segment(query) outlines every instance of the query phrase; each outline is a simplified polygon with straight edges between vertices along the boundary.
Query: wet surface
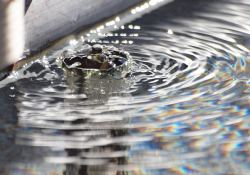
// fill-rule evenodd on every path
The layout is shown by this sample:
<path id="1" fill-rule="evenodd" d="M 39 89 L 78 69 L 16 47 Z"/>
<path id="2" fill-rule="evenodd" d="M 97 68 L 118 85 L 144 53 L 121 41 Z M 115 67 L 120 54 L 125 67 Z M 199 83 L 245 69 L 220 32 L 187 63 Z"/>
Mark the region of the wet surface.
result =
<path id="1" fill-rule="evenodd" d="M 118 49 L 113 46 L 109 46 L 97 44 L 91 46 L 87 44 L 78 47 L 74 50 L 66 50 L 62 53 L 60 58 L 61 66 L 67 76 L 71 77 L 82 76 L 90 78 L 90 77 L 104 75 L 112 76 L 119 79 L 124 77 L 130 73 L 132 65 L 132 59 L 128 52 Z"/>
<path id="2" fill-rule="evenodd" d="M 237 1 L 232 0 L 224 1 L 185 1 L 177 0 L 134 20 L 105 33 L 92 30 L 77 41 L 71 41 L 57 50 L 53 50 L 36 60 L 27 64 L 22 68 L 0 83 L 0 116 L 1 141 L 0 174 L 68 174 L 72 175 L 93 174 L 218 174 L 224 175 L 249 174 L 250 152 L 249 135 L 250 131 L 249 108 L 250 103 L 249 90 L 249 74 L 250 25 L 249 14 L 250 4 L 247 0 Z M 58 58 L 65 49 L 77 47 L 83 41 L 92 45 L 97 43 L 111 45 L 128 51 L 133 58 L 134 63 L 130 74 L 124 78 L 118 79 L 111 77 L 95 77 L 89 78 L 82 76 L 67 77 L 60 67 Z M 145 8 L 150 8 L 156 1 L 151 1 L 148 5 L 131 10 L 131 15 L 139 13 Z"/>

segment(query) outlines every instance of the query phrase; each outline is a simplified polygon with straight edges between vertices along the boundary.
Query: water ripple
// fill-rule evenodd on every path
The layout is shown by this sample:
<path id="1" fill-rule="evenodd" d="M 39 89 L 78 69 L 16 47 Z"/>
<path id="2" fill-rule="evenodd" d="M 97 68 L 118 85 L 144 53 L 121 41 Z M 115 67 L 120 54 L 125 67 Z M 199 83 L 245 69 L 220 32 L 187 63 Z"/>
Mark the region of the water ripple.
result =
<path id="1" fill-rule="evenodd" d="M 147 4 L 143 4 L 129 11 L 130 16 L 124 16 L 107 22 L 107 29 L 101 25 L 98 30 L 92 29 L 88 32 L 80 33 L 80 39 L 50 51 L 38 59 L 28 63 L 14 72 L 11 76 L 0 83 L 0 93 L 6 101 L 0 100 L 2 107 L 0 111 L 5 117 L 0 121 L 2 130 L 1 137 L 3 141 L 0 145 L 4 156 L 0 160 L 3 165 L 8 164 L 10 168 L 4 171 L 17 172 L 27 165 L 36 172 L 44 166 L 51 167 L 51 172 L 57 171 L 52 165 L 63 165 L 60 171 L 65 173 L 82 172 L 93 174 L 125 172 L 134 174 L 249 174 L 249 134 L 250 130 L 249 109 L 250 100 L 249 95 L 250 38 L 249 1 L 215 1 L 207 2 L 198 0 L 194 3 L 178 0 L 166 5 L 161 1 L 152 0 Z M 76 47 L 82 43 L 83 37 L 85 43 L 92 43 L 112 44 L 129 52 L 134 58 L 132 73 L 123 79 L 115 79 L 111 77 L 66 77 L 61 69 L 57 59 L 63 50 Z M 163 3 L 158 9 L 147 14 L 138 19 L 132 20 L 134 15 L 148 8 L 154 7 L 158 3 Z M 5 112 L 4 103 L 12 105 L 15 112 Z M 17 150 L 14 159 L 9 154 L 12 149 Z M 41 165 L 33 162 L 43 162 Z M 121 23 L 124 17 L 126 21 Z M 23 156 L 25 161 L 21 162 Z M 7 148 L 10 144 L 12 148 Z"/>

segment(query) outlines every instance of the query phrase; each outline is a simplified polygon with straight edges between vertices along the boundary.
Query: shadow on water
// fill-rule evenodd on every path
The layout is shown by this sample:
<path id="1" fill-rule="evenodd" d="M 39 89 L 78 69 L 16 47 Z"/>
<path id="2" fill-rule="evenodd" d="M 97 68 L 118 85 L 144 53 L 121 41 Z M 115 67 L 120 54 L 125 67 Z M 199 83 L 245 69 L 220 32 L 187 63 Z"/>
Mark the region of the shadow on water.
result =
<path id="1" fill-rule="evenodd" d="M 125 175 L 126 173 L 121 171 L 117 172 L 108 170 L 106 166 L 109 165 L 123 165 L 127 163 L 127 159 L 125 155 L 126 154 L 122 154 L 123 151 L 129 150 L 129 146 L 125 145 L 120 145 L 119 143 L 113 144 L 112 143 L 102 146 L 98 146 L 99 144 L 90 149 L 65 149 L 68 157 L 80 159 L 75 162 L 70 164 L 66 164 L 66 170 L 64 171 L 64 175 L 98 174 L 102 174 L 104 172 L 112 174 L 116 174 Z M 124 80 L 118 80 L 108 76 L 103 77 L 93 77 L 89 79 L 82 77 L 68 77 L 67 79 L 68 89 L 65 90 L 70 92 L 75 95 L 78 94 L 85 94 L 87 98 L 81 99 L 70 98 L 64 100 L 64 104 L 65 103 L 69 104 L 71 109 L 76 107 L 75 112 L 80 112 L 79 108 L 86 106 L 93 108 L 97 106 L 101 106 L 111 98 L 121 96 L 130 97 L 130 95 L 126 93 L 118 93 L 126 84 Z M 93 130 L 99 132 L 99 134 L 104 135 L 108 134 L 108 138 L 115 138 L 129 135 L 129 130 L 124 128 L 108 129 L 109 128 L 103 129 L 100 127 Z M 76 135 L 78 133 L 86 132 L 86 134 L 93 132 L 92 126 L 88 128 L 90 129 L 82 130 L 83 129 L 74 130 L 74 125 L 91 124 L 91 122 L 87 119 L 77 119 L 67 124 L 73 125 L 71 129 L 65 131 L 65 135 L 68 136 Z M 95 158 L 99 153 L 100 158 L 103 153 L 106 157 L 108 154 L 117 153 L 121 153 L 119 157 L 115 156 L 111 156 L 109 160 L 103 158 L 104 165 L 94 165 L 98 164 L 98 160 L 94 161 L 92 165 L 88 165 L 90 161 L 87 159 L 91 159 L 91 152 Z M 111 118 L 110 118 L 108 123 L 114 125 L 118 126 L 130 122 L 127 120 L 120 120 L 116 122 Z M 118 110 L 108 114 L 118 115 L 122 112 Z M 90 140 L 94 140 L 100 136 L 94 134 Z M 107 123 L 104 118 L 103 124 Z M 84 165 L 81 165 L 81 161 Z"/>

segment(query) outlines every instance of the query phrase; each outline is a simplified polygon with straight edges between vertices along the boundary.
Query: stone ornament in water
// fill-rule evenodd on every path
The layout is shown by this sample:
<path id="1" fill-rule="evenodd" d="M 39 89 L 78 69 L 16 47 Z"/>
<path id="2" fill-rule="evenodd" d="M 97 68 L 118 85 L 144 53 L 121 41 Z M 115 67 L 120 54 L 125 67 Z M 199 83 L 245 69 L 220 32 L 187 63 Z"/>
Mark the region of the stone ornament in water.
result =
<path id="1" fill-rule="evenodd" d="M 91 46 L 87 44 L 82 46 L 77 47 L 74 51 L 70 50 L 64 51 L 61 55 L 61 65 L 67 76 L 86 75 L 87 77 L 95 75 L 110 75 L 116 78 L 122 78 L 126 76 L 130 72 L 132 65 L 132 59 L 129 53 L 125 51 L 120 50 L 113 46 L 107 46 L 98 44 Z"/>

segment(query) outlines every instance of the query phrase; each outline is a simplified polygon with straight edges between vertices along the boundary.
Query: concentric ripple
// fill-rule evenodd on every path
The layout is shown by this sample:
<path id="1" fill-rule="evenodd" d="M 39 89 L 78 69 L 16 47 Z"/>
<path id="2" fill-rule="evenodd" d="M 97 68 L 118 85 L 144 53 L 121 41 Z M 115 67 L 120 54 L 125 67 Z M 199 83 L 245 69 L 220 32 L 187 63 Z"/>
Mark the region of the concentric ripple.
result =
<path id="1" fill-rule="evenodd" d="M 0 171 L 9 174 L 53 174 L 101 174 L 105 173 L 116 174 L 209 174 L 250 174 L 250 167 L 250 124 L 249 116 L 250 112 L 250 85 L 249 81 L 250 75 L 250 3 L 246 0 L 237 1 L 231 0 L 226 1 L 220 0 L 206 2 L 202 0 L 189 1 L 177 0 L 167 4 L 152 0 L 128 12 L 131 17 L 131 21 L 119 25 L 112 21 L 106 24 L 113 26 L 111 30 L 85 32 L 79 40 L 69 41 L 70 44 L 48 52 L 38 59 L 28 63 L 6 79 L 0 82 L 1 90 L 0 111 L 1 117 L 1 145 Z M 112 77 L 66 77 L 59 65 L 57 56 L 67 49 L 76 47 L 83 42 L 89 44 L 97 43 L 114 46 L 129 52 L 134 61 L 132 72 L 122 79 L 116 79 Z M 162 3 L 161 7 L 132 21 L 134 15 L 152 6 Z M 117 17 L 116 21 L 123 20 Z"/>

